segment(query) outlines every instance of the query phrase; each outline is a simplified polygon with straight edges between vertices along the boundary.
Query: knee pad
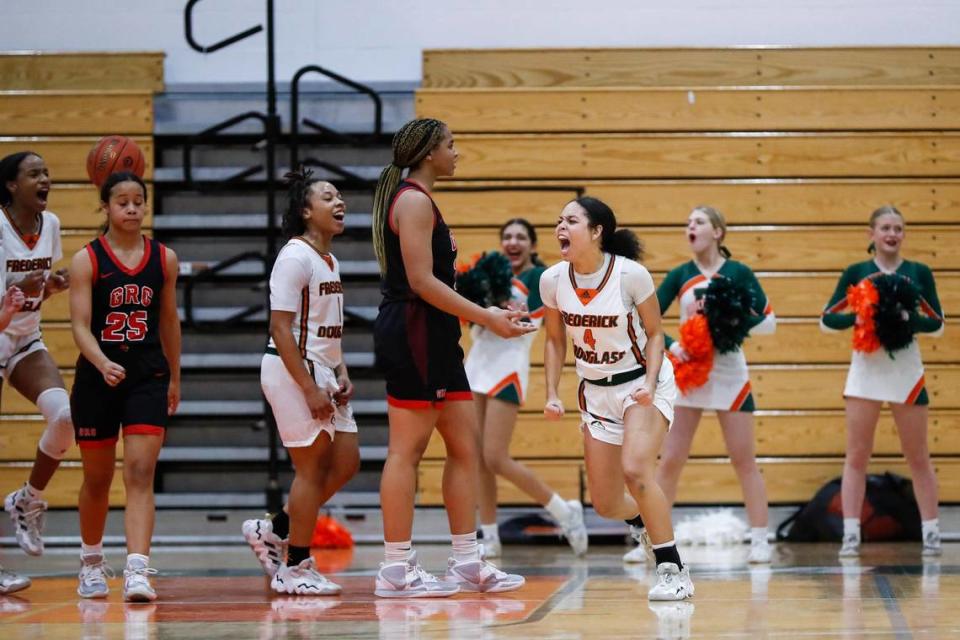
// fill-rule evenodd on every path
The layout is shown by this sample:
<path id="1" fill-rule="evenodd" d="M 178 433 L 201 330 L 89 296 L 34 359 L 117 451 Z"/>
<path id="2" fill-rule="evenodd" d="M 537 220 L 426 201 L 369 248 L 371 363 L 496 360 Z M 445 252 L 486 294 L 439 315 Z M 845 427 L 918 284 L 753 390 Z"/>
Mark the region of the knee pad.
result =
<path id="1" fill-rule="evenodd" d="M 46 421 L 47 425 L 40 439 L 38 447 L 46 455 L 55 460 L 61 460 L 74 442 L 74 431 L 70 409 L 69 397 L 65 389 L 59 388 L 51 388 L 41 393 L 37 399 L 37 405 Z"/>

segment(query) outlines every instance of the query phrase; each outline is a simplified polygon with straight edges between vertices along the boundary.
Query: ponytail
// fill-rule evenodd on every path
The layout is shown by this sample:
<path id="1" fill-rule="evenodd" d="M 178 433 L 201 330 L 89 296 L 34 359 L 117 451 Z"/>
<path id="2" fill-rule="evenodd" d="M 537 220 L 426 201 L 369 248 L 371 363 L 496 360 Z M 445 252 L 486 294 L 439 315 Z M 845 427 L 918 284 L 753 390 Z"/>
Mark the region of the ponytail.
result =
<path id="1" fill-rule="evenodd" d="M 443 138 L 446 125 L 437 119 L 413 119 L 401 127 L 393 137 L 393 160 L 380 174 L 374 196 L 372 222 L 373 245 L 382 275 L 386 270 L 385 244 L 387 220 L 392 199 L 403 177 L 403 169 L 414 168 L 430 153 Z"/>
<path id="2" fill-rule="evenodd" d="M 625 228 L 618 229 L 615 214 L 607 204 L 596 198 L 584 196 L 574 200 L 585 210 L 590 227 L 602 226 L 600 245 L 602 251 L 616 255 L 624 256 L 629 259 L 638 261 L 643 259 L 644 252 L 642 243 L 633 232 Z"/>
<path id="3" fill-rule="evenodd" d="M 602 250 L 611 254 L 623 256 L 629 259 L 637 261 L 641 261 L 643 257 L 644 251 L 642 243 L 635 233 L 625 228 L 621 228 L 616 230 L 608 236 L 604 233 L 604 240 L 601 245 Z"/>
<path id="4" fill-rule="evenodd" d="M 718 247 L 719 254 L 726 259 L 730 259 L 732 256 L 731 252 L 725 245 L 721 244 Z"/>
<path id="5" fill-rule="evenodd" d="M 385 273 L 386 269 L 385 246 L 386 220 L 392 196 L 397 189 L 402 179 L 402 168 L 392 163 L 383 169 L 380 175 L 374 195 L 372 222 L 373 245 L 381 274 Z"/>

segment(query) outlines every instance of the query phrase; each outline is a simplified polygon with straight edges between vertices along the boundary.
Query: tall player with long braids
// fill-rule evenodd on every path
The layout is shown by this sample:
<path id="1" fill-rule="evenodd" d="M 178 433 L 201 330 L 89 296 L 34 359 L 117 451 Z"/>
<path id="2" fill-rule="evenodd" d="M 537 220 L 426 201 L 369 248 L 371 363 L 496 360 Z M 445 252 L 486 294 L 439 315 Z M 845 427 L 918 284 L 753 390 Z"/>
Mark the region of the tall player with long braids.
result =
<path id="1" fill-rule="evenodd" d="M 158 597 L 148 577 L 157 572 L 148 565 L 155 514 L 153 486 L 155 469 L 169 418 L 179 405 L 181 333 L 176 304 L 177 256 L 162 244 L 140 233 L 146 211 L 147 191 L 142 179 L 131 173 L 113 173 L 100 188 L 101 206 L 107 213 L 107 231 L 75 254 L 72 260 L 71 317 L 74 339 L 80 351 L 71 398 L 75 429 L 83 466 L 83 483 L 80 489 L 79 509 L 82 544 L 78 594 L 86 598 L 105 598 L 109 592 L 102 543 L 116 456 L 116 444 L 121 431 L 124 439 L 123 479 L 126 493 L 125 528 L 128 554 L 123 583 L 123 600 L 135 602 L 151 601 Z"/>
<path id="2" fill-rule="evenodd" d="M 460 590 L 500 592 L 518 589 L 525 583 L 523 577 L 502 572 L 482 558 L 476 530 L 477 488 L 479 457 L 477 418 L 463 363 L 459 317 L 486 327 L 502 337 L 519 336 L 536 330 L 518 322 L 521 314 L 493 307 L 485 309 L 458 295 L 453 288 L 456 243 L 430 193 L 437 178 L 454 175 L 457 159 L 453 136 L 445 124 L 435 119 L 419 119 L 406 123 L 393 137 L 393 162 L 382 171 L 374 198 L 373 240 L 382 276 L 381 290 L 383 297 L 374 329 L 376 361 L 385 378 L 388 404 L 389 444 L 381 481 L 381 503 L 384 525 L 385 559 L 376 578 L 375 594 L 382 597 L 446 597 Z M 453 552 L 442 582 L 422 569 L 412 548 L 412 529 L 418 465 L 435 427 L 446 444 L 447 457 L 443 474 L 443 497 L 452 536 Z"/>
<path id="3" fill-rule="evenodd" d="M 74 440 L 68 394 L 59 369 L 44 345 L 40 329 L 41 305 L 46 298 L 70 287 L 67 270 L 54 271 L 52 265 L 62 258 L 59 218 L 46 209 L 51 183 L 49 172 L 42 157 L 30 151 L 21 151 L 0 159 L 0 231 L 3 243 L 4 276 L 7 285 L 17 286 L 25 296 L 24 305 L 0 335 L 0 382 L 6 381 L 28 400 L 38 407 L 46 422 L 46 427 L 39 441 L 28 481 L 23 486 L 6 496 L 3 505 L 13 522 L 18 545 L 29 555 L 41 555 L 44 549 L 42 532 L 47 505 L 41 495 Z"/>
<path id="4" fill-rule="evenodd" d="M 578 397 L 587 476 L 594 507 L 603 517 L 623 519 L 633 527 L 645 523 L 657 565 L 657 581 L 648 592 L 649 600 L 683 600 L 695 594 L 687 567 L 682 564 L 673 536 L 670 505 L 655 479 L 657 456 L 673 420 L 676 391 L 671 362 L 664 357 L 664 334 L 653 280 L 648 271 L 636 261 L 640 253 L 639 239 L 627 229 L 618 229 L 614 213 L 603 201 L 583 196 L 564 206 L 555 231 L 563 261 L 547 269 L 540 279 L 541 298 L 546 308 L 544 362 L 547 395 L 544 412 L 548 419 L 560 419 L 565 410 L 558 391 L 568 337 L 572 339 L 577 372 L 580 378 Z"/>
<path id="5" fill-rule="evenodd" d="M 267 573 L 272 576 L 271 587 L 275 592 L 305 595 L 335 595 L 342 589 L 319 573 L 309 550 L 319 508 L 357 472 L 360 462 L 357 427 L 348 401 L 353 391 L 341 348 L 343 324 L 343 292 L 337 259 L 329 252 L 333 237 L 343 232 L 346 205 L 339 191 L 331 183 L 311 177 L 311 172 L 302 170 L 286 174 L 289 185 L 288 207 L 283 220 L 283 230 L 289 241 L 280 251 L 270 277 L 270 340 L 261 364 L 261 386 L 274 414 L 281 439 L 288 451 L 295 471 L 287 508 L 269 520 L 249 520 L 243 523 L 243 533 Z M 286 565 L 282 556 L 289 535 Z"/>

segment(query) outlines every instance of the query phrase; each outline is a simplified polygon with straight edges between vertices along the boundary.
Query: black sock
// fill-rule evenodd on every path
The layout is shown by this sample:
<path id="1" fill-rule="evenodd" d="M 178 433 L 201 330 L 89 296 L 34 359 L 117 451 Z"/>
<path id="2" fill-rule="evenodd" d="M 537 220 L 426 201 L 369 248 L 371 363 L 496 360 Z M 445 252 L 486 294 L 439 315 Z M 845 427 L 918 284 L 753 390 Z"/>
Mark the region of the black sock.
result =
<path id="1" fill-rule="evenodd" d="M 289 532 L 289 523 L 290 525 L 289 515 L 281 509 L 282 510 L 271 519 L 274 533 L 275 534 L 282 539 L 288 538 Z"/>
<path id="2" fill-rule="evenodd" d="M 625 520 L 628 525 L 636 527 L 641 529 L 646 527 L 645 526 L 642 518 L 639 514 L 633 518 Z"/>
<path id="3" fill-rule="evenodd" d="M 310 557 L 310 547 L 308 546 L 302 547 L 290 545 L 288 548 L 287 566 L 297 566 L 303 561 Z"/>
<path id="4" fill-rule="evenodd" d="M 670 544 L 669 546 L 658 548 L 654 547 L 653 550 L 657 565 L 665 563 L 673 563 L 677 565 L 678 569 L 682 569 L 683 567 L 677 548 L 675 544 Z"/>

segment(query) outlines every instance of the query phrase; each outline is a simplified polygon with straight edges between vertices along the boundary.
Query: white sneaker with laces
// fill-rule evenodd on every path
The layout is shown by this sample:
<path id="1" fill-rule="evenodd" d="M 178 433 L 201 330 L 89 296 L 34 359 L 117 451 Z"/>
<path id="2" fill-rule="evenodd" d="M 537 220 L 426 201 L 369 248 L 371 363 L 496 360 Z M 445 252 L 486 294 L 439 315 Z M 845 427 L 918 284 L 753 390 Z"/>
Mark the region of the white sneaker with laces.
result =
<path id="1" fill-rule="evenodd" d="M 678 601 L 687 599 L 694 595 L 694 587 L 689 575 L 689 568 L 685 566 L 680 570 L 675 563 L 662 563 L 657 566 L 657 581 L 650 589 L 648 593 L 648 599 L 652 601 Z"/>
<path id="2" fill-rule="evenodd" d="M 941 537 L 939 531 L 929 531 L 923 540 L 922 556 L 927 557 L 933 557 L 940 556 L 942 553 Z"/>
<path id="3" fill-rule="evenodd" d="M 849 558 L 858 557 L 860 554 L 860 547 L 861 541 L 859 537 L 852 534 L 850 534 L 843 537 L 841 547 L 838 554 L 839 558 Z"/>
<path id="4" fill-rule="evenodd" d="M 150 602 L 156 600 L 157 596 L 148 576 L 158 574 L 157 570 L 149 567 L 132 566 L 128 565 L 124 571 L 124 575 L 123 598 L 125 602 Z"/>
<path id="5" fill-rule="evenodd" d="M 493 558 L 500 558 L 502 553 L 502 545 L 499 538 L 493 538 L 487 539 L 485 538 L 482 544 L 482 557 L 486 559 Z"/>
<path id="6" fill-rule="evenodd" d="M 13 572 L 0 567 L 0 594 L 10 594 L 28 588 L 31 584 L 31 580 L 27 577 Z"/>
<path id="7" fill-rule="evenodd" d="M 448 561 L 448 568 L 443 581 L 457 585 L 462 591 L 492 593 L 497 593 L 517 590 L 525 584 L 525 579 L 519 575 L 506 573 L 481 558 L 465 561 L 459 561 L 451 557 Z"/>
<path id="8" fill-rule="evenodd" d="M 773 548 L 766 539 L 751 543 L 748 558 L 748 564 L 768 564 L 772 562 Z"/>
<path id="9" fill-rule="evenodd" d="M 460 587 L 455 584 L 438 580 L 436 577 L 422 569 L 418 562 L 415 550 L 406 561 L 381 564 L 375 583 L 375 595 L 386 598 L 429 598 L 448 597 L 460 592 Z"/>
<path id="10" fill-rule="evenodd" d="M 318 572 L 315 561 L 311 556 L 294 566 L 285 565 L 280 567 L 271 580 L 271 587 L 275 592 L 280 593 L 303 595 L 337 595 L 341 593 L 342 588 Z"/>
<path id="11" fill-rule="evenodd" d="M 253 519 L 244 521 L 242 525 L 242 533 L 261 565 L 266 575 L 273 577 L 284 563 L 287 546 L 287 541 L 281 538 L 273 532 L 273 524 L 271 520 L 265 519 Z"/>
<path id="12" fill-rule="evenodd" d="M 109 592 L 109 587 L 107 581 L 108 577 L 115 577 L 112 569 L 106 564 L 102 555 L 83 557 L 79 574 L 79 581 L 77 592 L 82 598 L 106 598 Z"/>
<path id="13" fill-rule="evenodd" d="M 623 555 L 623 562 L 628 563 L 644 563 L 655 564 L 655 559 L 650 539 L 645 528 L 640 528 L 630 525 L 629 528 L 632 539 L 638 543 L 638 546 Z"/>
<path id="14" fill-rule="evenodd" d="M 566 503 L 570 509 L 571 516 L 565 521 L 559 521 L 558 523 L 562 531 L 562 535 L 569 543 L 576 556 L 581 557 L 587 553 L 589 542 L 588 534 L 584 521 L 583 506 L 581 502 L 577 500 L 569 500 Z"/>
<path id="15" fill-rule="evenodd" d="M 4 501 L 4 509 L 8 513 L 15 528 L 17 541 L 22 550 L 28 554 L 34 556 L 42 555 L 44 548 L 42 535 L 48 503 L 42 500 L 32 500 L 26 492 L 26 484 L 23 487 L 7 495 Z"/>

